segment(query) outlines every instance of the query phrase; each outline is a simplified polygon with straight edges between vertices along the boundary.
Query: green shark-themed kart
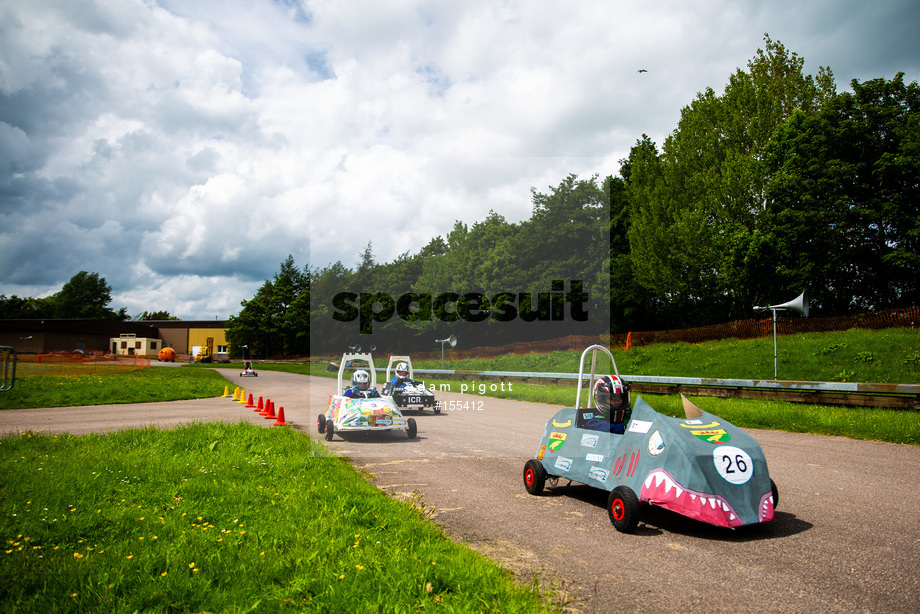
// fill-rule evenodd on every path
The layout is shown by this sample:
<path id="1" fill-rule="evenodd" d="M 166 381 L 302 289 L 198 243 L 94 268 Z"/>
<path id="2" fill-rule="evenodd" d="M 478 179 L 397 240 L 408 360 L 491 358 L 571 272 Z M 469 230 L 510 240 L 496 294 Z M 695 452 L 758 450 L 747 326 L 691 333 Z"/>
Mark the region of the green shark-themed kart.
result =
<path id="1" fill-rule="evenodd" d="M 585 356 L 593 350 L 587 408 L 580 407 L 581 385 L 578 389 L 575 407 L 562 409 L 546 424 L 536 457 L 526 462 L 523 473 L 525 489 L 532 495 L 541 495 L 547 479 L 561 478 L 609 491 L 607 509 L 610 520 L 619 532 L 632 532 L 639 522 L 645 505 L 655 505 L 709 524 L 733 528 L 772 521 L 779 494 L 768 472 L 767 463 L 761 448 L 755 439 L 730 423 L 697 407 L 683 396 L 686 419 L 675 418 L 658 413 L 639 396 L 630 408 L 628 385 L 620 379 L 612 354 L 603 346 L 593 345 L 582 353 L 578 382 L 583 380 Z M 616 376 L 594 376 L 598 349 L 604 351 L 609 357 Z"/>
<path id="2" fill-rule="evenodd" d="M 386 382 L 383 389 L 382 394 L 391 398 L 400 409 L 414 409 L 420 413 L 426 408 L 432 408 L 435 414 L 441 414 L 441 403 L 435 399 L 433 392 L 425 386 L 423 382 L 415 382 L 411 360 L 409 356 L 394 356 L 389 358 L 386 374 Z"/>
<path id="3" fill-rule="evenodd" d="M 325 434 L 326 440 L 332 440 L 334 433 L 342 434 L 352 432 L 373 432 L 393 430 L 406 430 L 410 439 L 414 439 L 417 434 L 417 425 L 413 418 L 406 419 L 390 398 L 379 395 L 376 390 L 376 375 L 371 354 L 347 354 L 343 355 L 339 367 L 336 394 L 330 395 L 326 411 L 318 415 L 317 427 L 320 434 Z M 367 389 L 358 393 L 343 384 L 343 375 L 347 366 L 359 370 L 362 361 L 367 363 L 366 377 L 370 380 Z"/>

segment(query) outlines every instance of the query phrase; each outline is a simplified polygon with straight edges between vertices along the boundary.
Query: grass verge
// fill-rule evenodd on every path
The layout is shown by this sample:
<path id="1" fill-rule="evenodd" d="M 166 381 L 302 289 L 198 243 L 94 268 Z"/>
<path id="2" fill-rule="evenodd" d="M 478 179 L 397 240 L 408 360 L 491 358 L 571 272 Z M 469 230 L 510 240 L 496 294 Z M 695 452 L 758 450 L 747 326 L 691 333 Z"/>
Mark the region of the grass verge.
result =
<path id="1" fill-rule="evenodd" d="M 164 431 L 151 428 L 84 436 L 24 434 L 0 439 L 0 540 L 0 612 L 402 612 L 430 610 L 457 612 L 556 612 L 531 589 L 514 584 L 512 575 L 466 547 L 451 542 L 414 507 L 392 499 L 361 477 L 345 460 L 329 455 L 321 445 L 289 429 L 268 429 L 248 424 L 206 423 Z"/>
<path id="2" fill-rule="evenodd" d="M 219 371 L 212 369 L 200 369 L 154 367 L 132 371 L 103 372 L 84 375 L 66 376 L 54 376 L 38 375 L 17 378 L 12 390 L 0 394 L 0 409 L 12 409 L 169 401 L 213 397 L 218 396 L 230 382 Z"/>

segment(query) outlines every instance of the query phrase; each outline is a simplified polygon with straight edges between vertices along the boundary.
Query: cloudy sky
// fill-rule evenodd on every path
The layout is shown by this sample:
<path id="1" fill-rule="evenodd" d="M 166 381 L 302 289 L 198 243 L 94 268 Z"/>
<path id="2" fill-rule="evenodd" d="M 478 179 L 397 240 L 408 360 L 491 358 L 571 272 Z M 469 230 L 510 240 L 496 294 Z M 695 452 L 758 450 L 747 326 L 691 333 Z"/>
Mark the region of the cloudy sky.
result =
<path id="1" fill-rule="evenodd" d="M 292 254 L 297 265 L 356 264 L 368 240 L 379 263 L 417 250 L 461 220 L 471 225 L 494 210 L 513 222 L 531 214 L 530 187 L 546 192 L 568 175 L 616 174 L 630 147 L 645 133 L 660 145 L 677 124 L 681 108 L 708 86 L 721 93 L 730 74 L 753 58 L 766 33 L 805 59 L 806 73 L 830 66 L 842 91 L 854 79 L 891 78 L 901 70 L 909 81 L 920 80 L 920 4 L 915 0 L 694 0 L 637 1 L 455 0 L 0 0 L 0 294 L 37 297 L 52 294 L 80 270 L 99 273 L 113 289 L 112 308 L 126 307 L 130 315 L 162 309 L 184 319 L 226 319 Z"/>

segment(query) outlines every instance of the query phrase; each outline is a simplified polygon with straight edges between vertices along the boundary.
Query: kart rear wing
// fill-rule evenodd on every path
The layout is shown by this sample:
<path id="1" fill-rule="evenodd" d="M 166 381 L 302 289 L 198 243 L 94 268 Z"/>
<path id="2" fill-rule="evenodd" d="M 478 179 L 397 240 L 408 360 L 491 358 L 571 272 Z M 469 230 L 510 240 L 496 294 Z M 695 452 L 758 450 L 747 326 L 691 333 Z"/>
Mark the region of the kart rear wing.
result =
<path id="1" fill-rule="evenodd" d="M 619 375 L 615 360 L 611 352 L 604 346 L 595 344 L 585 349 L 581 357 L 579 370 L 578 385 L 575 408 L 580 409 L 580 397 L 582 388 L 581 383 L 583 380 L 585 358 L 588 352 L 593 350 L 592 355 L 590 377 L 588 387 L 588 407 L 592 407 L 594 400 L 593 395 L 596 371 L 596 358 L 598 350 L 603 350 L 610 359 L 615 374 L 619 380 Z"/>

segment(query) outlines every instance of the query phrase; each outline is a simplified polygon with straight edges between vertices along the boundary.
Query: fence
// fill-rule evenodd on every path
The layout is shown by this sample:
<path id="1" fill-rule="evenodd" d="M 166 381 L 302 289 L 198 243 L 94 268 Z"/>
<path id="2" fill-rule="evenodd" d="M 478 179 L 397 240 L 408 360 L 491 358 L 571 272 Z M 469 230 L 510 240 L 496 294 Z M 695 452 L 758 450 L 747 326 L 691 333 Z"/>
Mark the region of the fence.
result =
<path id="1" fill-rule="evenodd" d="M 28 355 L 19 354 L 18 358 L 17 377 L 25 377 L 41 375 L 46 376 L 71 376 L 124 371 L 130 371 L 150 367 L 150 358 L 145 356 L 122 356 L 98 352 L 87 354 L 64 352 Z"/>
<path id="2" fill-rule="evenodd" d="M 746 339 L 769 337 L 773 335 L 773 320 L 770 314 L 766 318 L 750 319 L 695 328 L 657 331 L 641 331 L 612 335 L 582 336 L 572 336 L 543 341 L 521 342 L 495 347 L 480 347 L 455 351 L 453 357 L 476 358 L 489 358 L 508 354 L 541 353 L 570 350 L 580 350 L 592 344 L 599 343 L 612 348 L 624 348 L 661 343 L 674 343 L 678 342 L 695 343 L 731 338 Z M 915 328 L 920 325 L 920 306 L 900 309 L 891 309 L 855 315 L 811 318 L 781 316 L 777 318 L 777 335 L 838 331 L 856 328 L 880 329 L 891 328 Z M 419 354 L 419 358 L 436 359 L 440 357 L 440 350 Z"/>

